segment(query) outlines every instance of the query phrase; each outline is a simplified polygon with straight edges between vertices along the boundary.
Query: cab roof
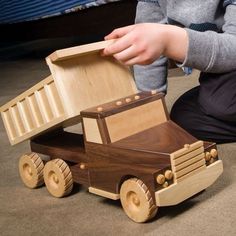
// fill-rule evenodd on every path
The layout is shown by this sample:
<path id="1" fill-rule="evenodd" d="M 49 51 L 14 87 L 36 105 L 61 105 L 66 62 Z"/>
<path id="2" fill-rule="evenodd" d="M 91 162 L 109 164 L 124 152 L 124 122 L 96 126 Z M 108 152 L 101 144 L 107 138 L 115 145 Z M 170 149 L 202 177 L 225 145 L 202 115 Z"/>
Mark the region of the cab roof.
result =
<path id="1" fill-rule="evenodd" d="M 99 106 L 93 107 L 85 110 L 81 112 L 82 117 L 98 118 L 102 118 L 107 117 L 126 110 L 157 100 L 164 98 L 164 93 L 153 91 L 149 91 L 151 92 L 142 92 L 131 95 L 127 97 L 126 97 L 103 104 Z"/>

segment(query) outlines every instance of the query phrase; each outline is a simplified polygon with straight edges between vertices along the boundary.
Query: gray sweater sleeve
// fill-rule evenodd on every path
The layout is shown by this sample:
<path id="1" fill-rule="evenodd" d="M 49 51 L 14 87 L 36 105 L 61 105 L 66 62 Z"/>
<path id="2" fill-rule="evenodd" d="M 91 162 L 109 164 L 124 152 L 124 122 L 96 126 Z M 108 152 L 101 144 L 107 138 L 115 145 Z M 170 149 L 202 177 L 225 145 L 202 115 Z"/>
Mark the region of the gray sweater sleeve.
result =
<path id="1" fill-rule="evenodd" d="M 189 41 L 188 50 L 185 60 L 182 65 L 192 67 L 206 72 L 221 73 L 228 72 L 236 69 L 236 5 L 229 5 L 226 9 L 225 16 L 224 14 L 225 23 L 222 29 L 224 33 L 218 33 L 211 31 L 199 32 L 186 28 L 189 37 Z"/>
<path id="2" fill-rule="evenodd" d="M 167 58 L 161 57 L 150 65 L 145 66 L 135 65 L 134 68 L 134 75 L 136 83 L 138 90 L 143 91 L 149 91 L 155 89 L 159 91 L 166 92 L 167 86 L 167 79 L 166 81 L 167 73 Z M 135 23 L 139 23 L 148 22 L 162 23 L 166 23 L 166 19 L 163 14 L 157 1 L 152 2 L 148 1 L 147 2 L 143 1 L 139 1 L 137 6 Z"/>

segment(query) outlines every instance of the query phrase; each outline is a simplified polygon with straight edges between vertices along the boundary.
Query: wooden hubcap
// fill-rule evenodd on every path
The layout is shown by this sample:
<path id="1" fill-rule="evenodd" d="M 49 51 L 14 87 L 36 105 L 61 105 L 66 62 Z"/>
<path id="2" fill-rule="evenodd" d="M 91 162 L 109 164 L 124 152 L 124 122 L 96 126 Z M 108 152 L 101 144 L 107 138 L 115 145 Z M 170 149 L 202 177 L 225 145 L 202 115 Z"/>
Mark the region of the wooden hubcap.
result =
<path id="1" fill-rule="evenodd" d="M 55 188 L 57 188 L 59 183 L 59 179 L 55 172 L 53 171 L 52 170 L 49 174 L 49 177 L 48 178 L 51 186 Z"/>
<path id="2" fill-rule="evenodd" d="M 127 195 L 127 202 L 131 203 L 130 204 L 130 206 L 137 208 L 140 206 L 140 200 L 137 194 L 138 193 L 136 193 L 132 191 L 130 192 L 128 192 Z"/>
<path id="3" fill-rule="evenodd" d="M 23 169 L 24 175 L 25 173 L 25 177 L 31 179 L 33 174 L 31 166 L 27 163 L 25 164 L 24 164 Z"/>

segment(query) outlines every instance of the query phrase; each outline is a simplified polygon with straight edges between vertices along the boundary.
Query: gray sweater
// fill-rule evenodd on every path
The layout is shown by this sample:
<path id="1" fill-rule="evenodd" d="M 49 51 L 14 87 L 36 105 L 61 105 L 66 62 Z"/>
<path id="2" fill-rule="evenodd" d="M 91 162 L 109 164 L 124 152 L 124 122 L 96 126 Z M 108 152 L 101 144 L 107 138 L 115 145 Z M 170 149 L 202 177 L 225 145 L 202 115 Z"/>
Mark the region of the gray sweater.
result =
<path id="1" fill-rule="evenodd" d="M 185 28 L 188 34 L 189 42 L 187 54 L 183 63 L 181 66 L 186 66 L 198 69 L 201 71 L 215 73 L 225 73 L 236 69 L 236 0 L 150 0 L 142 0 L 138 2 L 136 17 L 136 23 L 151 22 L 176 25 Z M 167 60 L 165 57 L 161 57 L 151 65 L 145 66 L 134 66 L 135 79 L 139 90 L 144 91 L 155 89 L 166 92 Z"/>

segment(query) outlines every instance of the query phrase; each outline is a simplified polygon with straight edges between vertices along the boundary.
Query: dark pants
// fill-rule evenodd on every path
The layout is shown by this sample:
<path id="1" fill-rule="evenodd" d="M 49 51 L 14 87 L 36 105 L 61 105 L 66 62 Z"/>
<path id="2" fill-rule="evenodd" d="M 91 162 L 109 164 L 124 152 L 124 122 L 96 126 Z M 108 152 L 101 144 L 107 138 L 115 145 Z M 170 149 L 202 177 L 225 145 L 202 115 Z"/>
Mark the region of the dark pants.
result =
<path id="1" fill-rule="evenodd" d="M 175 103 L 171 111 L 170 118 L 198 139 L 208 141 L 212 141 L 217 143 L 234 142 L 236 141 L 236 71 L 233 72 L 222 74 L 201 73 L 199 80 L 200 86 L 193 88 L 181 96 Z"/>

